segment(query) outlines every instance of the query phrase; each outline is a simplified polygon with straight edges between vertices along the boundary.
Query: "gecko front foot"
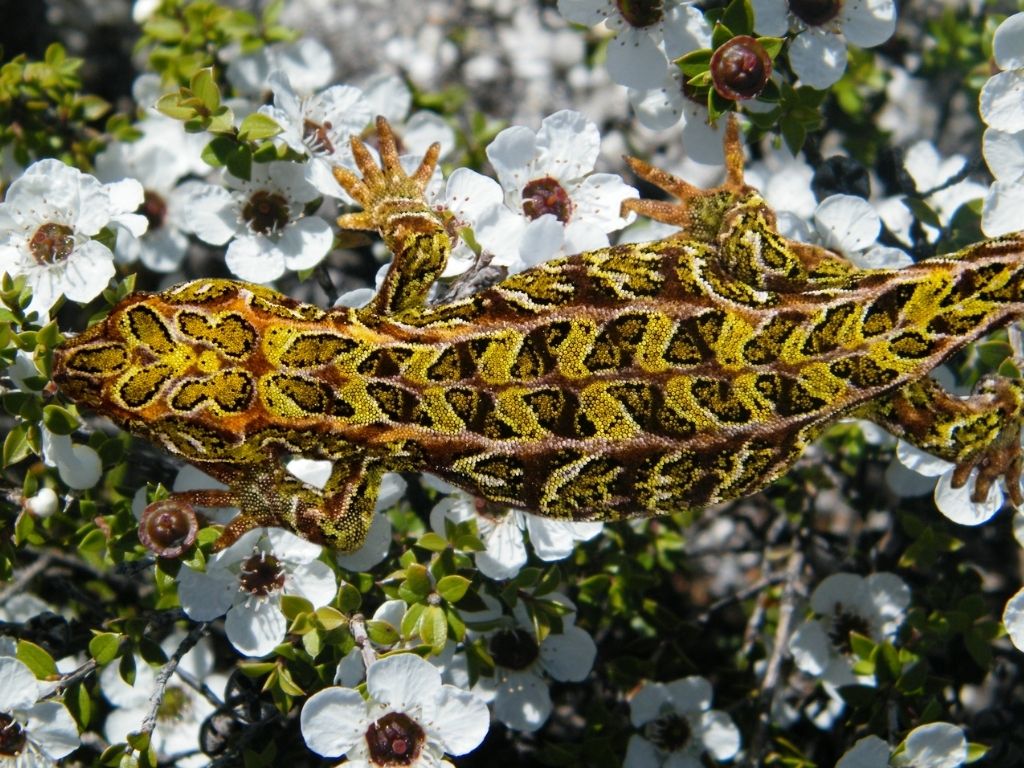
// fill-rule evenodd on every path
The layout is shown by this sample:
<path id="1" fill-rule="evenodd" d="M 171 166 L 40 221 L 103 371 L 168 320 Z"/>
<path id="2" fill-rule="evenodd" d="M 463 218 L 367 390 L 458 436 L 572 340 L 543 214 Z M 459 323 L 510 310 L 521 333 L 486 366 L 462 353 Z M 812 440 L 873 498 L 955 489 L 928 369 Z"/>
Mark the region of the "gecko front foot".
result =
<path id="1" fill-rule="evenodd" d="M 335 166 L 332 171 L 337 181 L 353 199 L 364 208 L 361 212 L 344 214 L 336 221 L 341 229 L 372 230 L 385 230 L 392 216 L 404 210 L 418 211 L 422 209 L 424 191 L 434 172 L 440 152 L 440 144 L 436 142 L 430 146 L 416 171 L 409 176 L 399 162 L 396 139 L 387 119 L 378 115 L 376 125 L 381 161 L 379 167 L 364 142 L 354 135 L 350 140 L 355 162 L 363 178 L 346 168 Z"/>

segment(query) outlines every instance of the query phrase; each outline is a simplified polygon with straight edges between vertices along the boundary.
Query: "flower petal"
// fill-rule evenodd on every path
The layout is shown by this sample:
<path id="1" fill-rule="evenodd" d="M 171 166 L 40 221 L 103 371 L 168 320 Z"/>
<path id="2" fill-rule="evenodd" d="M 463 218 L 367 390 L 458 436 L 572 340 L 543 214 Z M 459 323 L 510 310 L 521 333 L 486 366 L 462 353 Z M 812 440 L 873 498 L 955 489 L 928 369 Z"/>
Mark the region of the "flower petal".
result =
<path id="1" fill-rule="evenodd" d="M 291 571 L 288 575 L 285 589 L 286 593 L 299 595 L 310 601 L 314 607 L 321 607 L 327 605 L 335 596 L 337 592 L 337 583 L 334 573 L 328 565 L 318 559 L 308 563 L 300 563 L 291 567 Z"/>
<path id="2" fill-rule="evenodd" d="M 367 689 L 372 699 L 394 710 L 406 712 L 427 702 L 432 702 L 435 694 L 441 687 L 441 677 L 438 669 L 415 654 L 404 653 L 382 659 L 371 665 L 367 673 Z"/>
<path id="3" fill-rule="evenodd" d="M 701 740 L 709 753 L 718 761 L 728 761 L 738 753 L 741 741 L 739 730 L 727 713 L 717 710 L 711 710 L 702 713 L 700 719 Z"/>
<path id="4" fill-rule="evenodd" d="M 1011 70 L 999 73 L 988 79 L 982 88 L 979 99 L 979 107 L 982 118 L 990 127 L 1007 132 L 1015 132 L 1024 130 L 1024 70 Z"/>
<path id="5" fill-rule="evenodd" d="M 657 45 L 650 35 L 633 27 L 627 27 L 609 42 L 606 63 L 607 70 L 613 81 L 628 88 L 645 89 L 657 87 L 669 65 L 666 55 Z"/>
<path id="6" fill-rule="evenodd" d="M 888 768 L 890 752 L 889 744 L 878 737 L 871 735 L 857 741 L 852 748 L 841 757 L 835 768 Z"/>
<path id="7" fill-rule="evenodd" d="M 274 600 L 261 603 L 257 602 L 251 605 L 245 604 L 236 604 L 228 611 L 225 621 L 225 629 L 228 639 L 237 650 L 247 656 L 256 657 L 268 654 L 285 639 L 287 627 L 287 621 Z"/>
<path id="8" fill-rule="evenodd" d="M 345 688 L 330 687 L 317 692 L 306 701 L 300 714 L 300 728 L 307 746 L 313 751 L 325 757 L 337 757 L 346 753 L 363 738 L 370 723 L 367 713 L 367 704 L 357 691 Z"/>
<path id="9" fill-rule="evenodd" d="M 914 728 L 905 740 L 905 750 L 894 759 L 893 764 L 899 766 L 912 766 L 916 768 L 957 768 L 967 761 L 968 753 L 968 745 L 962 730 L 957 726 L 943 722 L 936 722 Z"/>
<path id="10" fill-rule="evenodd" d="M 0 658 L 0 711 L 9 712 L 16 709 L 24 709 L 32 705 L 40 695 L 41 689 L 39 682 L 27 666 L 16 658 L 4 656 Z"/>
<path id="11" fill-rule="evenodd" d="M 1008 70 L 1024 68 L 1024 13 L 1018 13 L 1008 17 L 997 28 L 994 34 L 992 45 L 994 58 L 997 64 L 1001 69 Z"/>
<path id="12" fill-rule="evenodd" d="M 846 66 L 846 46 L 838 37 L 826 31 L 812 27 L 797 35 L 789 45 L 789 61 L 794 71 L 800 79 L 801 84 L 810 86 L 819 90 L 826 90 L 836 83 L 844 73 Z"/>
<path id="13" fill-rule="evenodd" d="M 1004 494 L 1000 484 L 995 483 L 990 487 L 988 495 L 984 501 L 977 503 L 971 499 L 976 479 L 976 471 L 972 472 L 967 482 L 961 488 L 953 488 L 952 483 L 953 472 L 949 471 L 941 476 L 935 487 L 934 496 L 936 505 L 940 512 L 951 520 L 961 525 L 974 526 L 983 524 L 992 518 L 1003 506 Z"/>
<path id="14" fill-rule="evenodd" d="M 1021 588 L 1005 605 L 1002 620 L 1011 641 L 1020 651 L 1024 652 L 1024 588 Z"/>
<path id="15" fill-rule="evenodd" d="M 487 706 L 481 699 L 469 692 L 461 690 L 451 685 L 443 685 L 435 697 L 434 722 L 436 730 L 442 741 L 445 752 L 456 756 L 465 754 L 473 750 L 482 742 L 488 731 L 490 718 Z"/>
<path id="16" fill-rule="evenodd" d="M 533 732 L 546 722 L 552 710 L 552 704 L 548 687 L 545 681 L 536 675 L 529 672 L 511 671 L 497 684 L 493 707 L 495 717 L 510 728 L 524 732 Z"/>
<path id="17" fill-rule="evenodd" d="M 814 214 L 815 225 L 822 237 L 825 247 L 845 253 L 862 250 L 875 242 L 881 227 L 881 220 L 872 205 L 862 198 L 850 195 L 839 194 L 830 196 L 819 204 Z"/>
<path id="18" fill-rule="evenodd" d="M 196 621 L 210 621 L 226 613 L 231 606 L 239 585 L 236 577 L 224 568 L 213 567 L 209 564 L 206 572 L 199 572 L 185 565 L 181 567 L 177 576 L 179 599 L 183 609 L 190 618 Z"/>
<path id="19" fill-rule="evenodd" d="M 540 655 L 545 669 L 555 680 L 576 682 L 584 680 L 592 669 L 596 654 L 596 645 L 590 635 L 584 630 L 578 627 L 566 624 L 563 628 L 563 632 L 558 634 L 552 633 L 545 638 L 540 647 Z"/>
<path id="20" fill-rule="evenodd" d="M 233 240 L 228 247 L 225 257 L 225 262 L 229 270 L 238 277 L 249 282 L 268 283 L 280 277 L 285 271 L 284 256 L 273 241 L 265 236 L 246 235 Z"/>
<path id="21" fill-rule="evenodd" d="M 895 31 L 896 21 L 896 9 L 893 0 L 851 0 L 842 4 L 841 19 L 843 34 L 850 43 L 865 48 L 879 45 L 889 39 Z"/>

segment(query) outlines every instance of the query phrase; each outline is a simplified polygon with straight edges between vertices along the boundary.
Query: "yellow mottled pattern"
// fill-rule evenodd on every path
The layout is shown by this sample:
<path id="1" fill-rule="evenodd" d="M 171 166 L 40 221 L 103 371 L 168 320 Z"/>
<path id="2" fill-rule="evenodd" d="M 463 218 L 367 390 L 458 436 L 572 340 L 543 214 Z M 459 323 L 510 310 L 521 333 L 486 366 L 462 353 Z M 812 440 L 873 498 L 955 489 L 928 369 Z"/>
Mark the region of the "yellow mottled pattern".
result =
<path id="1" fill-rule="evenodd" d="M 452 242 L 441 217 L 423 201 L 422 191 L 434 168 L 435 148 L 411 176 L 402 171 L 386 122 L 381 124 L 381 166 L 357 140 L 352 146 L 361 175 L 338 168 L 337 179 L 364 210 L 340 217 L 342 227 L 378 230 L 396 256 L 380 290 L 366 308 L 325 310 L 291 300 L 265 287 L 225 280 L 197 280 L 159 293 L 130 295 L 108 317 L 58 349 L 54 376 L 64 394 L 203 468 L 231 490 L 179 494 L 185 502 L 235 504 L 243 510 L 217 542 L 221 548 L 255 525 L 280 525 L 342 550 L 355 550 L 366 538 L 381 477 L 387 471 L 429 471 L 482 497 L 564 520 L 607 520 L 699 508 L 755 492 L 783 473 L 822 430 L 845 415 L 866 418 L 958 465 L 957 483 L 978 467 L 978 494 L 1002 477 L 1019 500 L 1019 436 L 1024 390 L 1017 379 L 987 378 L 972 398 L 955 398 L 926 377 L 929 371 L 973 339 L 1024 314 L 1024 247 L 1016 234 L 898 270 L 859 270 L 836 253 L 780 237 L 764 200 L 742 180 L 741 151 L 735 125 L 727 129 L 728 180 L 705 193 L 639 161 L 630 161 L 637 173 L 680 198 L 680 203 L 632 201 L 626 207 L 682 228 L 681 233 L 656 242 L 611 247 L 543 263 L 464 300 L 430 307 L 425 296 L 444 268 Z M 283 470 L 283 460 L 295 454 L 332 460 L 335 469 L 323 490 L 305 485 Z"/>

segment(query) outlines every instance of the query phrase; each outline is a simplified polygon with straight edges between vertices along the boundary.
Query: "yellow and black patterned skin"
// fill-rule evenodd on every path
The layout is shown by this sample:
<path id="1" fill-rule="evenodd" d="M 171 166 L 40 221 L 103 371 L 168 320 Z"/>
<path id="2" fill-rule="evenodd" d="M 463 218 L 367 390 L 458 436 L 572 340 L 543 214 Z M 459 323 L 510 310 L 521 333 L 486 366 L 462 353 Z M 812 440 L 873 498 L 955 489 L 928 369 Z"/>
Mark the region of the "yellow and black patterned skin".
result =
<path id="1" fill-rule="evenodd" d="M 611 520 L 698 508 L 758 491 L 784 472 L 819 433 L 842 416 L 865 417 L 958 466 L 956 483 L 978 467 L 977 496 L 1004 477 L 1014 501 L 1020 501 L 1019 427 L 1024 409 L 1024 388 L 1018 380 L 991 378 L 966 400 L 947 394 L 926 374 L 979 335 L 1024 315 L 1024 243 L 1019 235 L 996 239 L 898 270 L 860 270 L 833 252 L 781 238 L 765 201 L 742 180 L 742 152 L 735 123 L 726 129 L 727 182 L 703 192 L 639 161 L 630 161 L 637 173 L 675 195 L 681 202 L 630 201 L 626 207 L 684 228 L 679 234 L 654 242 L 611 247 L 545 263 L 461 301 L 428 307 L 425 295 L 444 267 L 451 243 L 442 218 L 424 203 L 422 192 L 437 159 L 434 147 L 411 177 L 400 169 L 389 128 L 380 121 L 381 167 L 357 140 L 352 142 L 362 176 L 338 169 L 338 180 L 365 210 L 340 218 L 341 227 L 378 230 L 396 257 L 381 289 L 367 308 L 326 310 L 294 301 L 264 287 L 227 280 L 196 280 L 156 294 L 130 295 L 102 321 L 58 349 L 54 377 L 65 395 L 195 464 L 228 485 L 229 490 L 178 494 L 184 501 L 241 507 L 217 544 L 221 548 L 255 525 L 278 525 L 341 550 L 356 550 L 365 540 L 381 475 L 387 471 L 427 470 L 481 497 L 565 520 Z M 334 461 L 334 472 L 322 491 L 301 483 L 282 468 L 282 460 L 294 454 Z"/>

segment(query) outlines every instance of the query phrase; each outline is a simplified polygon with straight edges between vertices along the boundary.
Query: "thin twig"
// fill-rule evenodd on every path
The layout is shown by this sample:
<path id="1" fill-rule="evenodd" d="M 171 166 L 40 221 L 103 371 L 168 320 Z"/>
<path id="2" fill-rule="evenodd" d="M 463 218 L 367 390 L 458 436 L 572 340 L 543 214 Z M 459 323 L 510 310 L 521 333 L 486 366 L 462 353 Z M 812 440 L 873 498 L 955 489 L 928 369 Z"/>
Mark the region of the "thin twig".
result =
<path id="1" fill-rule="evenodd" d="M 5 604 L 9 599 L 22 591 L 26 586 L 30 582 L 50 565 L 52 561 L 52 557 L 48 554 L 41 554 L 35 561 L 17 573 L 13 581 L 2 590 L 0 590 L 0 605 Z"/>
<path id="2" fill-rule="evenodd" d="M 799 595 L 799 580 L 805 564 L 805 557 L 799 541 L 796 541 L 789 557 L 784 575 L 784 585 L 779 607 L 778 618 L 772 651 L 767 663 L 759 694 L 758 719 L 755 733 L 751 741 L 747 756 L 747 764 L 753 766 L 762 764 L 763 753 L 771 723 L 771 705 L 774 698 L 776 689 L 780 681 L 783 659 L 787 650 L 796 615 L 796 602 Z"/>
<path id="3" fill-rule="evenodd" d="M 84 663 L 73 671 L 62 676 L 50 696 L 56 696 L 62 693 L 75 684 L 84 680 L 93 674 L 99 666 L 95 659 L 89 659 Z"/>
<path id="4" fill-rule="evenodd" d="M 711 604 L 696 619 L 697 623 L 705 622 L 709 620 L 713 614 L 732 604 L 741 602 L 760 593 L 770 587 L 783 582 L 786 577 L 781 574 L 762 579 L 755 584 L 742 590 L 724 597 Z"/>
<path id="5" fill-rule="evenodd" d="M 151 734 L 156 725 L 158 713 L 161 704 L 169 681 L 183 658 L 195 645 L 208 629 L 210 622 L 202 622 L 194 627 L 181 642 L 173 654 L 156 675 L 156 687 L 149 700 L 150 708 L 140 727 L 140 734 Z"/>
<path id="6" fill-rule="evenodd" d="M 178 669 L 177 674 L 184 682 L 200 694 L 211 704 L 218 709 L 224 706 L 224 702 L 213 690 L 202 681 L 198 679 L 190 673 L 182 669 Z"/>
<path id="7" fill-rule="evenodd" d="M 360 650 L 366 670 L 369 670 L 370 666 L 376 661 L 376 656 L 369 639 L 366 629 L 365 619 L 362 614 L 356 614 L 351 617 L 349 625 L 357 646 Z"/>

